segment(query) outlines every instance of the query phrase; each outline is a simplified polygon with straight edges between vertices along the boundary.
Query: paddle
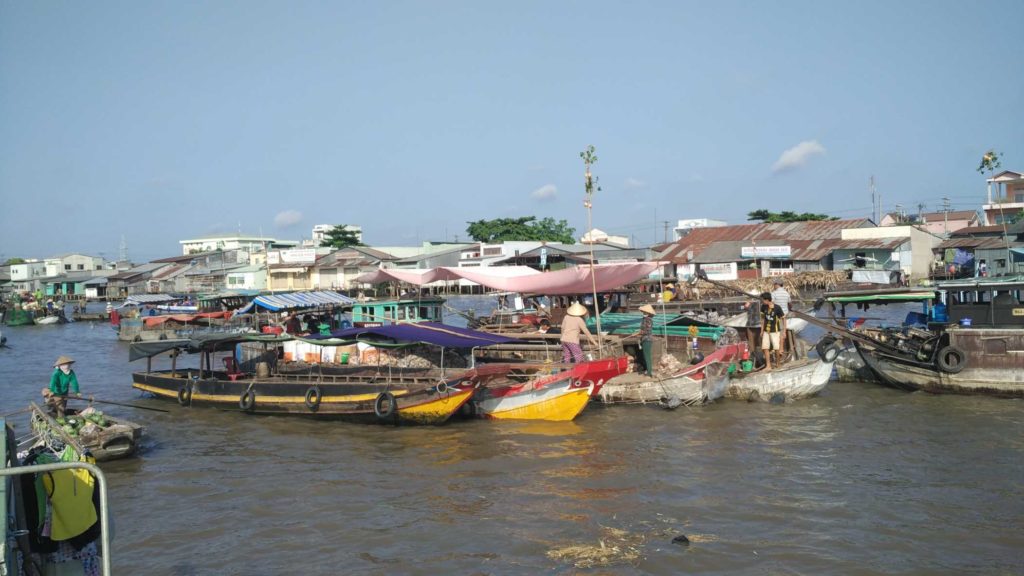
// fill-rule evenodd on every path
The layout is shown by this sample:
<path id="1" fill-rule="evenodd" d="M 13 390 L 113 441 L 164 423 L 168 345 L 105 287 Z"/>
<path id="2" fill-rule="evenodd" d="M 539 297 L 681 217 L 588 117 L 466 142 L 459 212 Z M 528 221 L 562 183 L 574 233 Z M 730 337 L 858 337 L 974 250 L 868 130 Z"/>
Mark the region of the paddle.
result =
<path id="1" fill-rule="evenodd" d="M 69 396 L 68 400 L 82 400 L 92 402 L 140 409 L 167 413 L 171 412 L 168 410 L 138 405 L 90 398 Z"/>

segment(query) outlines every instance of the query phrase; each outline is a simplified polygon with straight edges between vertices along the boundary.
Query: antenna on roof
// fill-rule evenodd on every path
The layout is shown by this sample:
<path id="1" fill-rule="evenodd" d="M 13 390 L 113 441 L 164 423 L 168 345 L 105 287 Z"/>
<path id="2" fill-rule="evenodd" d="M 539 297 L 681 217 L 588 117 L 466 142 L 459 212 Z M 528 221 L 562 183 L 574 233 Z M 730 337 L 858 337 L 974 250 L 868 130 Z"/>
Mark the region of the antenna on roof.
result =
<path id="1" fill-rule="evenodd" d="M 128 251 L 126 239 L 122 233 L 121 237 L 119 249 L 119 261 L 128 261 Z"/>

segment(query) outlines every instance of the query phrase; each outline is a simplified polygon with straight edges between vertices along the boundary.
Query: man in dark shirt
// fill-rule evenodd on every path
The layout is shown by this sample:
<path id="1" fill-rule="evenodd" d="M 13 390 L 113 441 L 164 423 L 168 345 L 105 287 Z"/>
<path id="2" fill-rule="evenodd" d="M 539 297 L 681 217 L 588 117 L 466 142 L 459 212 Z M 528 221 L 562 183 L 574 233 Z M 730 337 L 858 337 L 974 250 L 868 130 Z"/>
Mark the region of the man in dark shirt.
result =
<path id="1" fill-rule="evenodd" d="M 772 370 L 772 355 L 776 356 L 776 365 L 780 365 L 782 361 L 781 350 L 781 335 L 785 313 L 781 307 L 772 301 L 772 295 L 765 291 L 761 296 L 761 346 L 764 354 L 767 370 Z"/>

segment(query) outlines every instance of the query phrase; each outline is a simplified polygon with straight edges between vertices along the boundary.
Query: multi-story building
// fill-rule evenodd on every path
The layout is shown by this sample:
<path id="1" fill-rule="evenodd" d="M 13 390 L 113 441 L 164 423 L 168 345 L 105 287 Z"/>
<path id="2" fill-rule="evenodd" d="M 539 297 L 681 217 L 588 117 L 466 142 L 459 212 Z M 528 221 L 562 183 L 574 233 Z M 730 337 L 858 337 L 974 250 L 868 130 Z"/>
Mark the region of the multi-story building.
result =
<path id="1" fill-rule="evenodd" d="M 185 255 L 216 251 L 240 250 L 247 253 L 260 252 L 273 248 L 284 249 L 299 246 L 299 241 L 285 240 L 261 236 L 249 236 L 228 233 L 178 241 L 182 248 L 182 254 Z"/>
<path id="2" fill-rule="evenodd" d="M 986 224 L 992 225 L 1012 222 L 1017 220 L 1024 209 L 1024 174 L 1012 171 L 1004 171 L 987 179 L 987 202 L 983 206 Z M 995 189 L 995 195 L 993 195 L 993 184 Z"/>

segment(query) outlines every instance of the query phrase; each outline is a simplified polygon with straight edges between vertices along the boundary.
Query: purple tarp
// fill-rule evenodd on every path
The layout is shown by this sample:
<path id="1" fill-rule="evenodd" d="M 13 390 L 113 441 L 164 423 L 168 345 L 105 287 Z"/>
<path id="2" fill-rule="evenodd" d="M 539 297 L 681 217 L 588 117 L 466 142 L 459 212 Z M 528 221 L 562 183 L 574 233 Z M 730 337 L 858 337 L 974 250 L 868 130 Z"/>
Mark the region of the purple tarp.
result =
<path id="1" fill-rule="evenodd" d="M 329 335 L 311 335 L 303 339 L 310 340 L 326 340 L 335 339 L 350 340 L 369 335 L 380 336 L 402 342 L 421 342 L 451 348 L 471 348 L 490 345 L 517 342 L 515 339 L 493 334 L 431 322 L 421 322 L 374 327 L 350 328 L 333 332 Z"/>

